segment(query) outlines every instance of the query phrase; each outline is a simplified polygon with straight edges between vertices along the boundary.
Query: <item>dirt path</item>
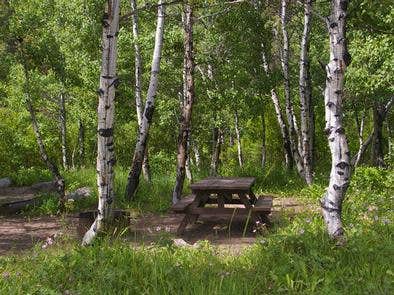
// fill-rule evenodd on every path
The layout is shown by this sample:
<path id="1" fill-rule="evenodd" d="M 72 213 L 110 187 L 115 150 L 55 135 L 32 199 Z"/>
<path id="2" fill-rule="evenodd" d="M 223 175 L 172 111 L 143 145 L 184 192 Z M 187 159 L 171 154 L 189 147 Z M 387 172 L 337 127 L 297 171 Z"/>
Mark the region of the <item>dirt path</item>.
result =
<path id="1" fill-rule="evenodd" d="M 72 239 L 80 239 L 85 230 L 90 226 L 91 221 L 87 219 L 78 218 L 74 216 L 64 217 L 37 217 L 33 218 L 17 217 L 0 217 L 0 255 L 20 252 L 24 250 L 31 249 L 36 243 L 45 243 L 45 240 L 49 237 L 57 241 L 59 237 L 66 236 Z M 181 237 L 185 242 L 191 245 L 200 240 L 206 240 L 215 245 L 237 252 L 241 250 L 245 247 L 254 243 L 255 239 L 255 234 L 250 230 L 246 230 L 244 236 L 245 224 L 245 217 L 234 217 L 230 226 L 229 218 L 225 218 L 216 216 L 204 216 L 199 219 L 196 224 L 189 226 Z M 148 245 L 152 243 L 163 241 L 168 241 L 176 237 L 175 233 L 178 226 L 184 215 L 180 214 L 169 214 L 160 215 L 154 214 L 147 214 L 131 221 L 127 238 L 133 245 Z M 291 211 L 295 214 L 299 212 L 317 208 L 305 206 L 295 199 L 291 198 L 275 198 L 272 218 L 276 218 L 280 214 L 281 210 Z M 118 232 L 122 231 L 121 227 Z"/>

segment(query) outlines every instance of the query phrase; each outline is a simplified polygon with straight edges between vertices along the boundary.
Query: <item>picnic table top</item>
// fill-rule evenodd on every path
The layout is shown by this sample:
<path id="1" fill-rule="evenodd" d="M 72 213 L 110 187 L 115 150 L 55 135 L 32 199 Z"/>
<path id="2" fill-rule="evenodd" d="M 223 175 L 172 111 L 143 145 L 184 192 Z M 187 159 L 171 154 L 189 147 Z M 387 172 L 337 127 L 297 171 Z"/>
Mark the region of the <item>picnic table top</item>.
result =
<path id="1" fill-rule="evenodd" d="M 200 191 L 219 190 L 217 191 L 224 190 L 230 190 L 249 191 L 253 185 L 255 181 L 255 177 L 210 177 L 201 180 L 190 185 L 192 191 Z"/>

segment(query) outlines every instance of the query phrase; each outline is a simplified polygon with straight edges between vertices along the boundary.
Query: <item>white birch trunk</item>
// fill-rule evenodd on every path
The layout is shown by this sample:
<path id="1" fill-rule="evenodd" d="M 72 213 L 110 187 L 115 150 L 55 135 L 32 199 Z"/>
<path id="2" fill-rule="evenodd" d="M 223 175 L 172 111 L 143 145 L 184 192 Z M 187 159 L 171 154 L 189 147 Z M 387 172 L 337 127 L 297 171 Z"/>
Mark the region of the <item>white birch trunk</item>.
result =
<path id="1" fill-rule="evenodd" d="M 184 96 L 181 114 L 178 141 L 177 166 L 177 171 L 176 180 L 173 192 L 172 201 L 174 205 L 181 197 L 186 170 L 189 149 L 189 145 L 191 126 L 191 120 L 193 103 L 195 99 L 194 83 L 194 79 L 193 75 L 194 71 L 193 37 L 193 13 L 191 5 L 188 3 L 184 5 L 183 27 L 184 31 Z"/>
<path id="2" fill-rule="evenodd" d="M 325 118 L 326 124 L 325 131 L 327 135 L 332 158 L 332 164 L 329 185 L 321 201 L 322 214 L 327 227 L 328 232 L 331 237 L 340 240 L 344 233 L 342 224 L 341 215 L 342 204 L 345 194 L 350 182 L 350 154 L 343 124 L 343 109 L 342 109 L 344 82 L 344 75 L 347 67 L 350 62 L 350 56 L 347 50 L 346 37 L 346 14 L 348 1 L 344 0 L 331 0 L 331 14 L 327 19 L 327 27 L 329 32 L 330 60 L 326 68 L 327 75 L 326 82 L 326 87 L 324 92 L 325 106 Z"/>
<path id="3" fill-rule="evenodd" d="M 357 167 L 361 159 L 361 157 L 363 153 L 363 135 L 364 131 L 365 113 L 365 106 L 361 117 L 361 121 L 360 122 L 357 113 L 356 116 L 356 121 L 358 132 L 359 148 L 357 154 L 356 154 L 354 162 L 352 160 L 352 165 L 355 169 Z"/>
<path id="4" fill-rule="evenodd" d="M 310 73 L 309 52 L 309 37 L 311 29 L 312 5 L 312 0 L 305 0 L 304 5 L 304 25 L 303 34 L 301 40 L 300 66 L 299 81 L 299 87 L 301 110 L 301 132 L 302 146 L 301 144 L 303 164 L 305 173 L 305 180 L 308 185 L 311 185 L 313 181 L 312 165 L 313 151 L 312 141 L 313 135 L 313 109 L 311 104 L 312 102 L 312 94 Z"/>
<path id="5" fill-rule="evenodd" d="M 158 14 L 155 38 L 155 42 L 152 61 L 150 81 L 142 119 L 140 126 L 133 158 L 132 166 L 129 173 L 125 194 L 126 198 L 131 200 L 133 198 L 138 186 L 145 152 L 147 143 L 150 125 L 152 121 L 155 104 L 155 97 L 157 92 L 158 82 L 158 76 L 160 68 L 160 61 L 163 42 L 164 20 L 165 7 L 162 3 L 162 0 L 158 0 Z"/>
<path id="6" fill-rule="evenodd" d="M 87 245 L 91 243 L 100 230 L 101 231 L 112 218 L 112 207 L 114 199 L 114 170 L 115 160 L 113 131 L 115 107 L 115 89 L 118 79 L 116 75 L 117 51 L 117 37 L 119 28 L 120 0 L 107 0 L 106 8 L 103 18 L 102 51 L 102 60 L 100 78 L 98 113 L 98 140 L 97 144 L 98 148 L 97 157 L 97 168 L 98 202 L 98 211 L 97 216 L 90 228 L 85 234 L 83 238 L 82 245 Z"/>
<path id="7" fill-rule="evenodd" d="M 297 123 L 291 99 L 290 88 L 289 65 L 289 39 L 287 29 L 287 6 L 288 0 L 282 0 L 281 11 L 281 23 L 283 48 L 281 56 L 281 62 L 284 81 L 284 85 L 286 109 L 286 115 L 289 127 L 289 135 L 290 141 L 292 148 L 294 154 L 296 149 L 300 155 L 301 153 L 301 140 Z M 294 160 L 296 161 L 300 156 L 293 155 Z M 296 162 L 297 167 L 304 164 L 301 164 Z"/>
<path id="8" fill-rule="evenodd" d="M 136 0 L 131 0 L 131 8 L 133 12 L 132 16 L 133 32 L 134 41 L 135 59 L 135 99 L 137 116 L 137 120 L 138 126 L 141 126 L 143 113 L 142 89 L 142 57 L 139 44 L 139 28 L 138 13 L 137 4 Z M 148 146 L 146 145 L 142 167 L 142 171 L 144 179 L 148 182 L 152 181 L 151 180 L 150 169 L 148 157 Z"/>
<path id="9" fill-rule="evenodd" d="M 235 122 L 235 128 L 237 143 L 237 150 L 239 166 L 242 167 L 243 165 L 243 158 L 241 142 L 240 132 L 239 127 L 239 122 L 238 113 L 236 110 L 234 114 Z"/>
<path id="10" fill-rule="evenodd" d="M 275 111 L 281 134 L 283 143 L 283 148 L 285 159 L 285 164 L 287 169 L 291 169 L 293 161 L 293 158 L 290 146 L 290 142 L 288 129 L 283 118 L 283 117 L 277 94 L 274 88 L 271 91 L 271 99 L 274 105 Z M 269 76 L 271 72 L 270 71 L 267 59 L 264 48 L 264 44 L 261 44 L 262 50 L 261 55 L 262 53 L 262 60 L 264 69 L 267 76 Z"/>

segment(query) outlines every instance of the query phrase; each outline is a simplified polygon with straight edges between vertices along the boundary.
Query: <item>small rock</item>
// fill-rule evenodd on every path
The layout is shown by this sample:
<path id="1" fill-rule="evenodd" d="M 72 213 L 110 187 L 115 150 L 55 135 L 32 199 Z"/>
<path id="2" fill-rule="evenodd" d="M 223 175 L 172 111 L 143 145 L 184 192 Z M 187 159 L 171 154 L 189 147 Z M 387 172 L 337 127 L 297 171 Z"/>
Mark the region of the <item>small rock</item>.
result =
<path id="1" fill-rule="evenodd" d="M 4 188 L 9 187 L 12 183 L 11 179 L 7 177 L 5 178 L 1 178 L 0 181 L 0 188 Z"/>
<path id="2" fill-rule="evenodd" d="M 187 242 L 182 239 L 174 239 L 172 240 L 174 245 L 178 247 L 191 247 L 193 246 L 187 243 Z"/>
<path id="3" fill-rule="evenodd" d="M 92 192 L 90 188 L 88 187 L 82 187 L 80 188 L 79 188 L 73 192 L 69 193 L 66 197 L 67 199 L 71 200 L 76 200 L 89 197 L 90 196 Z"/>

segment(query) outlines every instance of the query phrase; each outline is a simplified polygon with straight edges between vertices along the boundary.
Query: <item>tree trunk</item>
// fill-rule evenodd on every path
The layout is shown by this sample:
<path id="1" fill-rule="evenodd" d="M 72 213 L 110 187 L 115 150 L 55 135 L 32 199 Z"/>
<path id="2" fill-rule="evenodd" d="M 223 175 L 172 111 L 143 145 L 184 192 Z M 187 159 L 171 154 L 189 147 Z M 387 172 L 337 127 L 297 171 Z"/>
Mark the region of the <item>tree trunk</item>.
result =
<path id="1" fill-rule="evenodd" d="M 265 117 L 265 113 L 264 109 L 262 115 L 261 113 L 262 123 L 262 137 L 261 154 L 261 166 L 264 171 L 266 164 L 266 126 Z"/>
<path id="2" fill-rule="evenodd" d="M 185 96 L 183 101 L 183 105 L 181 113 L 178 141 L 177 166 L 177 170 L 175 186 L 173 192 L 172 201 L 174 205 L 181 197 L 184 181 L 189 148 L 188 145 L 190 138 L 191 124 L 191 120 L 193 103 L 195 99 L 194 82 L 193 76 L 194 70 L 193 41 L 193 12 L 190 4 L 186 3 L 184 6 L 183 27 L 184 31 L 184 57 L 185 61 L 184 66 L 185 66 L 184 71 Z"/>
<path id="3" fill-rule="evenodd" d="M 343 109 L 342 109 L 344 76 L 346 69 L 350 62 L 350 55 L 347 49 L 346 30 L 346 13 L 348 4 L 348 0 L 331 0 L 331 14 L 327 19 L 327 28 L 329 32 L 330 56 L 330 60 L 326 68 L 327 75 L 326 80 L 326 87 L 324 92 L 325 104 L 325 116 L 326 124 L 325 131 L 327 135 L 332 158 L 332 162 L 329 185 L 321 201 L 322 214 L 329 234 L 332 238 L 341 239 L 344 233 L 342 224 L 341 215 L 342 204 L 345 194 L 350 182 L 350 154 L 347 140 L 344 128 L 342 123 L 343 119 Z"/>
<path id="4" fill-rule="evenodd" d="M 363 136 L 365 117 L 365 106 L 361 117 L 361 121 L 360 121 L 355 107 L 354 113 L 355 111 L 357 129 L 358 133 L 359 147 L 357 154 L 355 156 L 354 163 L 352 160 L 352 165 L 355 169 L 357 167 L 361 159 L 361 157 L 363 153 L 364 148 L 363 147 Z"/>
<path id="5" fill-rule="evenodd" d="M 192 141 L 192 147 L 194 155 L 195 160 L 195 164 L 198 170 L 200 168 L 200 164 L 201 160 L 200 159 L 200 155 L 198 147 L 195 142 L 196 141 Z"/>
<path id="6" fill-rule="evenodd" d="M 142 90 L 142 58 L 139 43 L 139 34 L 138 13 L 136 0 L 131 0 L 131 8 L 134 13 L 132 14 L 133 32 L 134 41 L 135 59 L 135 98 L 137 117 L 137 122 L 140 129 L 142 121 L 143 113 Z M 151 181 L 150 169 L 148 157 L 148 147 L 146 143 L 146 145 L 142 167 L 143 176 L 147 183 Z"/>
<path id="7" fill-rule="evenodd" d="M 191 166 L 190 149 L 191 149 L 190 142 L 190 136 L 189 136 L 187 144 L 187 156 L 185 165 L 186 177 L 191 183 L 193 180 L 192 172 L 191 170 Z"/>
<path id="8" fill-rule="evenodd" d="M 81 119 L 79 119 L 79 123 L 78 142 L 78 153 L 79 165 L 80 167 L 84 167 L 85 161 L 85 144 L 84 146 L 85 140 L 85 129 L 83 123 Z"/>
<path id="9" fill-rule="evenodd" d="M 306 0 L 304 4 L 304 28 L 301 40 L 300 66 L 299 83 L 299 87 L 301 110 L 301 127 L 302 149 L 302 155 L 305 174 L 305 180 L 308 185 L 312 185 L 313 179 L 312 163 L 313 155 L 312 153 L 313 149 L 313 133 L 311 134 L 313 123 L 312 93 L 310 73 L 309 52 L 309 37 L 311 28 L 312 6 L 312 0 Z"/>
<path id="10" fill-rule="evenodd" d="M 65 199 L 65 183 L 64 179 L 61 175 L 57 166 L 49 157 L 42 139 L 38 123 L 36 118 L 36 114 L 30 96 L 30 86 L 29 75 L 28 70 L 26 66 L 24 66 L 25 78 L 26 79 L 25 84 L 26 103 L 30 116 L 33 129 L 36 139 L 37 144 L 39 148 L 40 157 L 47 167 L 55 181 L 57 192 L 59 196 L 59 200 L 61 211 L 64 207 Z"/>
<path id="11" fill-rule="evenodd" d="M 220 155 L 221 147 L 221 131 L 218 127 L 214 127 L 213 129 L 212 148 L 212 152 L 210 170 L 210 176 L 214 176 L 218 175 L 218 168 Z"/>
<path id="12" fill-rule="evenodd" d="M 66 115 L 65 98 L 65 94 L 61 92 L 59 99 L 59 120 L 61 139 L 61 143 L 62 161 L 63 167 L 66 171 L 68 169 L 67 152 L 67 142 Z"/>
<path id="13" fill-rule="evenodd" d="M 158 14 L 154 48 L 152 61 L 150 81 L 144 110 L 141 123 L 139 130 L 131 168 L 129 174 L 125 193 L 125 197 L 130 200 L 134 197 L 136 191 L 138 186 L 144 157 L 146 148 L 150 125 L 152 121 L 155 105 L 155 99 L 158 83 L 158 76 L 160 68 L 160 63 L 163 41 L 164 19 L 165 6 L 161 4 L 163 0 L 159 0 L 158 5 Z"/>
<path id="14" fill-rule="evenodd" d="M 287 30 L 287 4 L 288 0 L 282 0 L 281 13 L 281 23 L 283 42 L 283 48 L 281 62 L 284 81 L 285 98 L 286 108 L 286 115 L 288 123 L 289 129 L 289 133 L 290 143 L 292 147 L 294 161 L 298 156 L 294 156 L 295 148 L 301 155 L 301 140 L 291 99 L 290 87 L 289 66 L 289 40 Z M 296 163 L 297 167 L 300 163 Z"/>
<path id="15" fill-rule="evenodd" d="M 371 155 L 372 165 L 376 167 L 384 167 L 385 165 L 384 161 L 383 144 L 383 138 L 382 134 L 384 117 L 384 105 L 381 103 L 375 101 L 373 111 L 373 123 L 374 125 L 372 139 L 372 144 Z"/>
<path id="16" fill-rule="evenodd" d="M 235 128 L 237 143 L 237 149 L 239 166 L 242 167 L 243 165 L 243 157 L 241 144 L 241 140 L 239 126 L 238 112 L 236 110 L 234 114 L 235 122 Z"/>
<path id="17" fill-rule="evenodd" d="M 98 213 L 96 218 L 90 228 L 85 234 L 83 238 L 82 244 L 86 245 L 91 243 L 99 231 L 103 229 L 112 218 L 112 207 L 114 199 L 114 168 L 115 162 L 114 145 L 113 130 L 115 107 L 115 91 L 118 81 L 116 74 L 117 52 L 117 38 L 119 27 L 120 0 L 107 0 L 106 8 L 103 18 L 102 51 L 102 60 L 100 78 L 98 113 L 97 167 L 98 203 Z"/>
<path id="18" fill-rule="evenodd" d="M 285 164 L 287 169 L 289 170 L 292 168 L 293 160 L 292 152 L 290 146 L 290 142 L 288 129 L 285 123 L 277 94 L 274 88 L 271 91 L 271 99 L 274 105 L 276 115 L 277 119 L 280 129 L 282 138 L 284 155 L 285 157 Z M 263 44 L 262 45 L 262 58 L 264 70 L 266 75 L 269 76 L 271 73 L 268 63 Z"/>

